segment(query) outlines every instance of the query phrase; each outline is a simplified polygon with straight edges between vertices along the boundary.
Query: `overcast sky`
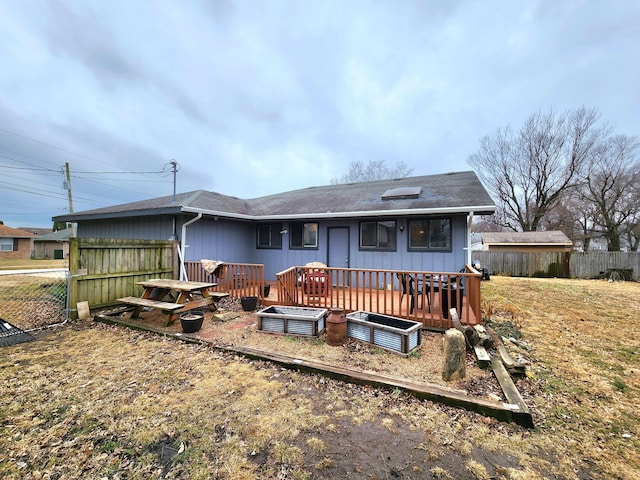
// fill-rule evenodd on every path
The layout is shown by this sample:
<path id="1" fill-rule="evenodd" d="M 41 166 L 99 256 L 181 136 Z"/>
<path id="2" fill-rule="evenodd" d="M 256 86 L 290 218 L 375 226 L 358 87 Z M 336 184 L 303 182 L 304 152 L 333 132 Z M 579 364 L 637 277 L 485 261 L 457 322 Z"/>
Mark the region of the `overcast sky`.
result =
<path id="1" fill-rule="evenodd" d="M 640 2 L 619 0 L 387 1 L 212 1 L 112 0 L 26 1 L 0 0 L 0 219 L 12 227 L 51 227 L 51 217 L 69 212 L 68 192 L 63 189 L 63 167 L 69 163 L 74 212 L 172 194 L 173 184 L 169 161 L 178 161 L 177 192 L 203 189 L 247 199 L 314 185 L 325 185 L 346 172 L 350 161 L 385 160 L 389 166 L 406 161 L 415 176 L 471 169 L 466 159 L 478 149 L 480 138 L 508 125 L 518 129 L 526 118 L 537 111 L 595 108 L 621 134 L 640 136 Z"/>

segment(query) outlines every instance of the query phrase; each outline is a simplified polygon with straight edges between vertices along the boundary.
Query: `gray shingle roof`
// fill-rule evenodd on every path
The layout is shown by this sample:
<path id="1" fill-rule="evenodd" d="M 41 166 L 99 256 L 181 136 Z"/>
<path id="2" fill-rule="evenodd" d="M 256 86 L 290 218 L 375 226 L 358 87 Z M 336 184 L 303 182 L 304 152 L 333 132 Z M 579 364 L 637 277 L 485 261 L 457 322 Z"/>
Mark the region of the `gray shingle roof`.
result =
<path id="1" fill-rule="evenodd" d="M 201 212 L 205 214 L 250 219 L 301 218 L 323 218 L 371 215 L 396 215 L 400 212 L 407 213 L 460 213 L 472 211 L 477 214 L 491 214 L 496 206 L 473 171 L 435 175 L 408 177 L 399 179 L 312 187 L 246 200 L 202 190 L 176 195 L 175 203 L 172 196 L 163 197 L 55 217 L 55 221 L 76 221 L 84 219 L 156 214 L 176 214 L 182 212 Z M 420 196 L 411 195 L 405 198 L 394 198 L 383 200 L 382 196 L 388 189 L 420 187 Z"/>
<path id="2" fill-rule="evenodd" d="M 482 240 L 484 244 L 552 244 L 573 245 L 572 241 L 561 231 L 535 231 L 533 232 L 487 232 L 482 234 Z"/>
<path id="3" fill-rule="evenodd" d="M 37 236 L 33 241 L 60 241 L 69 240 L 71 237 L 73 232 L 71 228 L 68 228 Z"/>

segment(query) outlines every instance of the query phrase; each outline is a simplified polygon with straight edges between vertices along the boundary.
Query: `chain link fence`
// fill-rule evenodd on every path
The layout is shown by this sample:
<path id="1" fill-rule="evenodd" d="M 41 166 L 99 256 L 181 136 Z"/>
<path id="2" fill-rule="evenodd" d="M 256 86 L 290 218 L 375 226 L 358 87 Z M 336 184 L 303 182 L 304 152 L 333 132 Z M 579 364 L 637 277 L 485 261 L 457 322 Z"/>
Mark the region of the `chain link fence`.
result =
<path id="1" fill-rule="evenodd" d="M 24 331 L 34 330 L 65 322 L 69 317 L 68 295 L 70 282 L 70 276 L 68 270 L 64 269 L 48 270 L 0 271 L 0 318 Z"/>

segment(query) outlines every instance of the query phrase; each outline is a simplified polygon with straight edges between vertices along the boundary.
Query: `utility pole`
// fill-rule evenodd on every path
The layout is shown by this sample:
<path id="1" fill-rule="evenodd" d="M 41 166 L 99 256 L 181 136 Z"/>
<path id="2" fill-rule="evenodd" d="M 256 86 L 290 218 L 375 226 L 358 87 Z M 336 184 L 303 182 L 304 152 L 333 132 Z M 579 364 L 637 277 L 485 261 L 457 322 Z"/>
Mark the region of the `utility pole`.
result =
<path id="1" fill-rule="evenodd" d="M 169 162 L 172 167 L 173 175 L 173 203 L 176 203 L 176 181 L 177 165 L 177 161 L 173 159 Z"/>
<path id="2" fill-rule="evenodd" d="M 70 169 L 69 164 L 67 161 L 65 164 L 66 180 L 64 185 L 68 193 L 69 208 L 69 212 L 73 214 L 73 207 L 72 194 L 70 176 Z M 76 237 L 76 228 L 74 223 L 71 223 L 72 233 L 72 237 Z"/>
<path id="3" fill-rule="evenodd" d="M 66 188 L 68 192 L 69 210 L 70 213 L 73 213 L 73 207 L 72 194 L 70 176 L 70 169 L 68 161 L 65 165 L 66 177 L 65 188 Z"/>

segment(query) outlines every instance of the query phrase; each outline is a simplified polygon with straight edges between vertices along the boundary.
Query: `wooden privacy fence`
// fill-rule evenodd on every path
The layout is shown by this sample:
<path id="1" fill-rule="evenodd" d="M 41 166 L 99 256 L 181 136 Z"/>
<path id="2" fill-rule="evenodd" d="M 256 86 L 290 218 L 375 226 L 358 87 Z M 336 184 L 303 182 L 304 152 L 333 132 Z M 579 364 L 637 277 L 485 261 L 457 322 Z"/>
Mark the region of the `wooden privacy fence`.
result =
<path id="1" fill-rule="evenodd" d="M 604 272 L 615 270 L 632 270 L 632 279 L 640 280 L 640 252 L 588 252 L 584 253 L 576 252 L 571 254 L 570 268 L 571 276 L 578 278 L 587 278 L 598 277 Z"/>
<path id="2" fill-rule="evenodd" d="M 478 260 L 484 268 L 488 269 L 491 274 L 502 274 L 523 277 L 537 277 L 594 278 L 598 278 L 610 271 L 631 271 L 631 277 L 636 280 L 640 279 L 640 252 L 634 252 L 518 252 L 514 251 L 508 252 L 475 251 L 472 255 L 474 260 Z"/>
<path id="3" fill-rule="evenodd" d="M 178 267 L 176 251 L 176 242 L 165 240 L 103 239 L 70 238 L 69 265 L 71 275 L 70 296 L 70 308 L 75 309 L 78 301 L 88 301 L 90 308 L 98 308 L 113 305 L 117 298 L 141 294 L 143 287 L 135 286 L 136 282 L 154 278 L 176 278 Z"/>
<path id="4" fill-rule="evenodd" d="M 70 306 L 74 310 L 78 301 L 87 301 L 92 309 L 115 305 L 117 298 L 141 295 L 143 289 L 135 283 L 153 278 L 177 279 L 179 270 L 178 242 L 166 240 L 99 239 L 72 238 L 70 242 L 69 262 L 71 275 Z M 262 297 L 264 290 L 264 266 L 260 264 L 225 263 L 218 275 L 210 275 L 202 267 L 200 262 L 189 262 L 184 263 L 188 279 L 192 281 L 215 282 L 219 284 L 212 290 L 229 293 L 234 297 L 254 295 Z"/>

